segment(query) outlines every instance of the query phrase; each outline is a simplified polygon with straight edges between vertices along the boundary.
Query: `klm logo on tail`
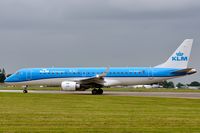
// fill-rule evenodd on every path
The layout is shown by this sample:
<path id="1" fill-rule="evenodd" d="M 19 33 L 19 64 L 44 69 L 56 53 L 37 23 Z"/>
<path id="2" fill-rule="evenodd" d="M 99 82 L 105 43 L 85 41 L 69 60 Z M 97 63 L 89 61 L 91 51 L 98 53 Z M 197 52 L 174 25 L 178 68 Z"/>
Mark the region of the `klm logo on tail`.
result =
<path id="1" fill-rule="evenodd" d="M 172 61 L 188 61 L 188 57 L 183 54 L 185 53 L 179 52 L 175 54 L 177 55 L 172 57 Z"/>

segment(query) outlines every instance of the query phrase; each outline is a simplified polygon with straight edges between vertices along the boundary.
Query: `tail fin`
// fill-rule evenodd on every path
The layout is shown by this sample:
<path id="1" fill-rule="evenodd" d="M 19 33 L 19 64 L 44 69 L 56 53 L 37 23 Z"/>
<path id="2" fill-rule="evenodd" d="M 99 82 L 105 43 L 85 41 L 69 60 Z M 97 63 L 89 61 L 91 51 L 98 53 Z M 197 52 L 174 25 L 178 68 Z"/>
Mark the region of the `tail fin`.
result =
<path id="1" fill-rule="evenodd" d="M 187 68 L 188 63 L 190 56 L 192 46 L 193 42 L 193 39 L 187 39 L 183 41 L 183 42 L 169 58 L 166 62 L 157 66 L 154 67 L 156 68 Z"/>

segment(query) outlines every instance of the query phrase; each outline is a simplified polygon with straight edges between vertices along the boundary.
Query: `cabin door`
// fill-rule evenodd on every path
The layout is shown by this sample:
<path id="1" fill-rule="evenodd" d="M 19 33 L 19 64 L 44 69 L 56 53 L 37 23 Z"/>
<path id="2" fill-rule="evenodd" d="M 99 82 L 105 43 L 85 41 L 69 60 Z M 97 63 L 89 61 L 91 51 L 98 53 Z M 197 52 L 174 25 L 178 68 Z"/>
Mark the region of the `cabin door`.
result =
<path id="1" fill-rule="evenodd" d="M 31 71 L 27 71 L 26 74 L 26 80 L 31 80 L 32 78 L 32 72 Z"/>

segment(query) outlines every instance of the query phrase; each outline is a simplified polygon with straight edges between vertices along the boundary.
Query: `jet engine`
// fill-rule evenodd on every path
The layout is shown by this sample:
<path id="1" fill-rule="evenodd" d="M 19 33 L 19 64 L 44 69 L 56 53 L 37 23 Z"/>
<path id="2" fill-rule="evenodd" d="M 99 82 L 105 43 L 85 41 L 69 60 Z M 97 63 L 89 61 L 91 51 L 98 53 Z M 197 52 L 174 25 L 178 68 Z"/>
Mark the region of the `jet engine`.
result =
<path id="1" fill-rule="evenodd" d="M 78 89 L 80 89 L 80 84 L 75 83 L 77 82 L 69 81 L 63 81 L 61 84 L 61 88 L 66 91 L 74 91 Z"/>

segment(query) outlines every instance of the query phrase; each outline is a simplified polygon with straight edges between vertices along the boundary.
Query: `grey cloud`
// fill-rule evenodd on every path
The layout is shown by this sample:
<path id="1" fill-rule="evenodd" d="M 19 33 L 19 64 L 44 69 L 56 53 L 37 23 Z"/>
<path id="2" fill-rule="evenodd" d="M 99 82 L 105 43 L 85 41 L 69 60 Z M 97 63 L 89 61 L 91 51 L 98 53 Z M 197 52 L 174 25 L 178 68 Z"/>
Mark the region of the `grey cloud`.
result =
<path id="1" fill-rule="evenodd" d="M 197 0 L 163 0 L 129 0 L 110 0 L 111 5 L 113 5 L 115 7 L 119 8 L 123 10 L 130 11 L 147 12 L 160 11 L 158 12 L 167 11 L 178 11 L 190 9 L 195 7 L 199 7 L 200 2 Z"/>
<path id="2" fill-rule="evenodd" d="M 2 0 L 0 3 L 0 16 L 4 20 L 8 20 L 5 22 L 14 21 L 19 23 L 22 22 L 33 23 L 35 22 L 43 24 L 45 20 L 48 23 L 61 23 L 67 20 L 76 19 L 103 19 L 103 18 L 107 19 L 112 18 L 110 19 L 123 18 L 139 18 L 143 16 L 147 17 L 151 14 L 151 17 L 156 16 L 169 16 L 174 15 L 171 13 L 175 13 L 176 17 L 179 16 L 184 16 L 185 13 L 187 14 L 194 10 L 198 10 L 200 6 L 200 2 L 196 0 L 171 0 L 167 1 L 153 0 L 148 1 L 144 0 L 135 1 L 129 0 L 70 0 L 56 0 L 58 1 L 50 0 L 16 0 L 18 1 L 12 0 Z M 180 11 L 187 11 L 182 13 Z M 192 15 L 194 14 L 189 14 Z"/>

